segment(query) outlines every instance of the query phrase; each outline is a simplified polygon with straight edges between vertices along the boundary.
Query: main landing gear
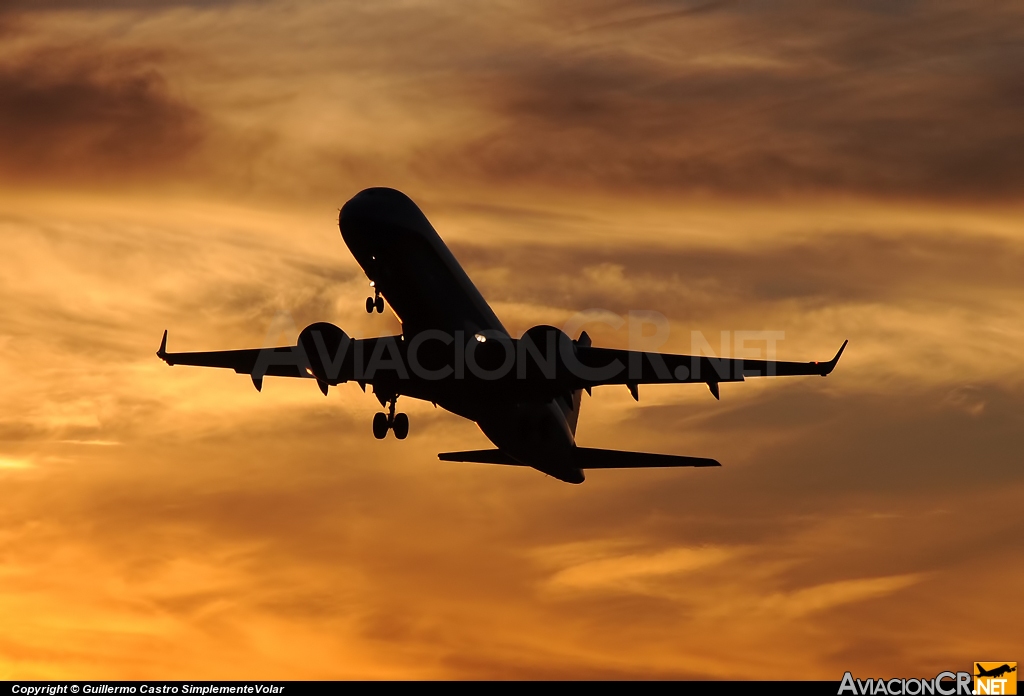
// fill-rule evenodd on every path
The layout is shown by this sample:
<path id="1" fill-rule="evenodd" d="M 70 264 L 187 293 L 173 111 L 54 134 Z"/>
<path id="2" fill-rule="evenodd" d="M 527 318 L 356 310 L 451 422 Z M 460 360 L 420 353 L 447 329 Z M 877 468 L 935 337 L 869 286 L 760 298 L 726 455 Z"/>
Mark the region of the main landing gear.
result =
<path id="1" fill-rule="evenodd" d="M 376 288 L 375 284 L 372 280 L 370 283 L 374 290 L 374 297 L 368 297 L 365 304 L 366 312 L 371 314 L 375 309 L 377 313 L 383 313 L 384 309 L 384 299 L 381 295 L 379 289 Z"/>
<path id="2" fill-rule="evenodd" d="M 372 423 L 372 429 L 375 438 L 380 440 L 386 437 L 388 430 L 393 430 L 396 438 L 403 441 L 407 436 L 409 431 L 409 419 L 406 413 L 395 413 L 397 397 L 393 397 L 389 403 L 389 411 L 387 414 L 379 412 L 374 415 Z"/>

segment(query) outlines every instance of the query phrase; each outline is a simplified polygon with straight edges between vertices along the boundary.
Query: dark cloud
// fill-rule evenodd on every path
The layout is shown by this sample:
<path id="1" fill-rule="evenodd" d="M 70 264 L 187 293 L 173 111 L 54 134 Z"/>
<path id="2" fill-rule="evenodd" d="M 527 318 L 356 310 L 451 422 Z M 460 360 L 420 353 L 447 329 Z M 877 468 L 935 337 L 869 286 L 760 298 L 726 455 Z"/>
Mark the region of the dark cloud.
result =
<path id="1" fill-rule="evenodd" d="M 212 34 L 195 34 L 177 15 L 190 16 L 207 32 L 210 18 L 194 12 L 162 14 L 168 46 L 187 45 L 187 55 L 175 57 L 175 75 L 208 97 L 203 111 L 218 125 L 216 156 L 207 156 L 200 171 L 180 177 L 229 194 L 322 199 L 344 185 L 423 183 L 476 196 L 495 187 L 530 191 L 725 197 L 830 196 L 1011 201 L 1024 184 L 1024 166 L 1015 154 L 1024 148 L 1024 32 L 1020 6 L 1004 2 L 982 10 L 962 0 L 927 3 L 864 3 L 826 7 L 795 1 L 778 3 L 669 2 L 533 5 L 470 12 L 453 5 L 322 8 L 295 17 L 280 3 L 262 3 L 250 13 L 237 2 L 225 19 L 234 31 L 262 36 L 260 49 L 244 53 Z M 128 171 L 138 162 L 108 150 L 110 128 L 124 130 L 129 120 L 97 111 L 97 97 L 156 125 L 150 149 L 160 155 L 188 151 L 206 124 L 195 109 L 170 93 L 153 60 L 128 57 L 117 67 L 80 56 L 59 61 L 55 52 L 3 68 L 1 85 L 13 95 L 3 106 L 30 135 L 22 151 L 63 140 L 77 162 L 96 160 L 99 171 Z M 49 145 L 40 156 L 15 152 L 20 170 L 35 162 L 65 163 Z M 45 44 L 45 23 L 67 21 L 38 12 L 31 17 L 37 41 Z M 297 24 L 286 33 L 265 30 L 275 16 Z M 68 127 L 52 104 L 68 99 L 67 120 L 89 125 Z M 132 38 L 154 50 L 154 38 L 140 35 Z M 255 93 L 250 76 L 269 78 Z M 145 150 L 129 131 L 130 150 Z M 223 3 L 167 3 L 199 8 Z M 113 1 L 100 9 L 134 6 Z M 46 6 L 78 7 L 70 0 Z"/>
<path id="2" fill-rule="evenodd" d="M 587 13 L 557 12 L 551 23 L 571 34 L 569 39 L 548 38 L 531 45 L 504 45 L 464 75 L 475 100 L 493 119 L 486 133 L 424 149 L 418 166 L 425 170 L 457 171 L 494 183 L 714 195 L 851 194 L 891 197 L 1009 199 L 1024 185 L 1024 166 L 1016 155 L 1024 146 L 1024 135 L 1018 125 L 1024 116 L 1024 24 L 1019 6 L 1004 3 L 991 10 L 957 2 L 907 4 L 887 11 L 876 4 L 822 8 L 801 3 L 746 3 L 713 7 L 695 16 L 687 6 L 658 15 L 656 3 L 648 22 L 642 10 L 608 12 L 612 21 L 588 28 Z"/>
<path id="3" fill-rule="evenodd" d="M 50 48 L 0 61 L 0 175 L 10 181 L 55 180 L 97 182 L 161 176 L 177 170 L 201 142 L 204 132 L 203 117 L 193 108 L 172 94 L 156 66 L 158 57 L 149 51 L 98 51 Z"/>
<path id="4" fill-rule="evenodd" d="M 1009 293 L 1020 293 L 1019 269 L 1024 263 L 1024 247 L 1004 238 L 930 235 L 880 235 L 847 233 L 796 242 L 738 247 L 664 246 L 598 243 L 587 247 L 550 245 L 482 246 L 459 243 L 451 245 L 458 257 L 482 278 L 481 289 L 491 301 L 558 305 L 574 311 L 601 307 L 623 315 L 631 309 L 655 307 L 673 319 L 720 318 L 724 312 L 762 311 L 795 303 L 805 310 L 820 307 L 882 303 L 891 306 L 945 307 L 970 302 L 979 313 L 985 305 L 1004 301 Z M 486 270 L 508 269 L 517 282 L 487 283 Z M 607 283 L 609 272 L 617 282 Z"/>
<path id="5" fill-rule="evenodd" d="M 706 484 L 722 492 L 744 488 L 748 498 L 763 498 L 766 504 L 819 512 L 871 498 L 883 507 L 902 497 L 941 497 L 954 493 L 979 495 L 1024 484 L 1024 471 L 1018 466 L 1016 454 L 1024 443 L 1024 419 L 1020 411 L 1022 393 L 993 384 L 973 385 L 971 406 L 966 407 L 951 388 L 905 389 L 899 394 L 875 395 L 851 394 L 840 386 L 778 380 L 754 397 L 741 394 L 746 385 L 737 385 L 728 393 L 733 402 L 711 403 L 711 398 L 683 405 L 641 407 L 628 415 L 638 440 L 657 437 L 657 433 L 671 431 L 673 424 L 687 423 L 710 436 L 702 447 L 733 432 L 764 443 L 753 457 L 741 454 L 742 446 L 718 444 L 716 450 L 732 450 L 731 472 Z M 800 433 L 799 437 L 772 443 L 772 433 Z M 778 494 L 788 490 L 797 494 L 783 503 Z M 753 463 L 753 470 L 735 471 Z"/>
<path id="6" fill-rule="evenodd" d="M 76 10 L 81 11 L 131 10 L 136 11 L 149 11 L 176 7 L 215 8 L 246 2 L 250 4 L 259 4 L 266 0 L 98 0 L 94 2 L 87 0 L 4 0 L 0 5 L 0 12 L 21 13 Z"/>

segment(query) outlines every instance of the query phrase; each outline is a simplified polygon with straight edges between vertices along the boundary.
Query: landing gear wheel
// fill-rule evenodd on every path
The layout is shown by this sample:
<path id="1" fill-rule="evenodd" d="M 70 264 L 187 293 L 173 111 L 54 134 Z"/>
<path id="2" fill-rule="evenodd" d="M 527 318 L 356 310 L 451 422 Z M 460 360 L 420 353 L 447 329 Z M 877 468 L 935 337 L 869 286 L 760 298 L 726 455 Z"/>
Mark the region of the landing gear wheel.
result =
<path id="1" fill-rule="evenodd" d="M 368 297 L 366 300 L 365 308 L 366 306 L 366 312 L 369 314 L 373 312 L 375 307 L 375 303 L 374 298 Z"/>
<path id="2" fill-rule="evenodd" d="M 399 413 L 395 415 L 392 427 L 396 438 L 402 440 L 407 437 L 409 430 L 409 419 L 406 413 Z"/>
<path id="3" fill-rule="evenodd" d="M 388 416 L 384 413 L 377 412 L 373 417 L 372 426 L 373 434 L 375 438 L 381 440 L 386 437 L 389 427 Z"/>
<path id="4" fill-rule="evenodd" d="M 381 295 L 377 295 L 373 303 L 376 309 L 377 313 L 383 313 L 384 309 L 384 299 Z"/>

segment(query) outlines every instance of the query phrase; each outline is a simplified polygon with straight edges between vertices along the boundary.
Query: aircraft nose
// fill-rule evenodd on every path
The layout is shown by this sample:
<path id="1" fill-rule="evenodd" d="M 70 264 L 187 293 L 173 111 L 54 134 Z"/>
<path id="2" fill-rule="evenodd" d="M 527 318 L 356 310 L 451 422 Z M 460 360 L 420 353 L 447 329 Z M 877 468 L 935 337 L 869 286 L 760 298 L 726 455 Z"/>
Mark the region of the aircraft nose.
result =
<path id="1" fill-rule="evenodd" d="M 429 223 L 416 204 L 404 193 L 391 188 L 377 187 L 363 190 L 350 199 L 342 208 L 339 217 L 339 225 L 344 233 L 347 222 L 360 223 L 384 223 L 414 230 L 430 229 Z"/>

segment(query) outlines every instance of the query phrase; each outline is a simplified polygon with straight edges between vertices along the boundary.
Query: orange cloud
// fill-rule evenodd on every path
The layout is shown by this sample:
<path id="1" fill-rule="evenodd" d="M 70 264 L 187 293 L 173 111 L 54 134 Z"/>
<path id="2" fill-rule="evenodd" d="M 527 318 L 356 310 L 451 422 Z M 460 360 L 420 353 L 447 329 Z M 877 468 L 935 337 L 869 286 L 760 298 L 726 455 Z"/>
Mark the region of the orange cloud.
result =
<path id="1" fill-rule="evenodd" d="M 1016 631 L 988 607 L 1014 604 L 1020 578 L 1022 409 L 1022 240 L 1013 191 L 1020 186 L 1015 8 L 981 12 L 958 2 L 891 8 L 751 7 L 729 3 L 487 8 L 249 4 L 163 3 L 146 8 L 56 2 L 2 14 L 0 145 L 0 385 L 0 678 L 210 678 L 822 678 L 854 673 L 927 675 L 1021 647 Z M 595 472 L 582 487 L 564 486 L 533 471 L 436 461 L 436 452 L 487 446 L 475 425 L 415 402 L 409 440 L 376 442 L 369 434 L 376 399 L 347 384 L 323 397 L 313 385 L 269 378 L 261 394 L 242 376 L 161 364 L 153 354 L 165 328 L 175 349 L 227 348 L 290 341 L 305 323 L 330 320 L 357 337 L 398 331 L 393 318 L 362 311 L 367 285 L 336 230 L 337 208 L 361 187 L 382 183 L 403 186 L 421 205 L 513 332 L 596 308 L 606 317 L 649 308 L 670 320 L 669 350 L 688 350 L 695 329 L 717 344 L 722 331 L 785 330 L 780 358 L 828 358 L 845 337 L 852 343 L 831 377 L 724 384 L 720 403 L 701 388 L 646 388 L 635 404 L 625 389 L 598 389 L 583 402 L 580 443 L 717 457 L 720 471 Z M 628 332 L 595 323 L 587 328 L 600 343 L 624 346 Z"/>

